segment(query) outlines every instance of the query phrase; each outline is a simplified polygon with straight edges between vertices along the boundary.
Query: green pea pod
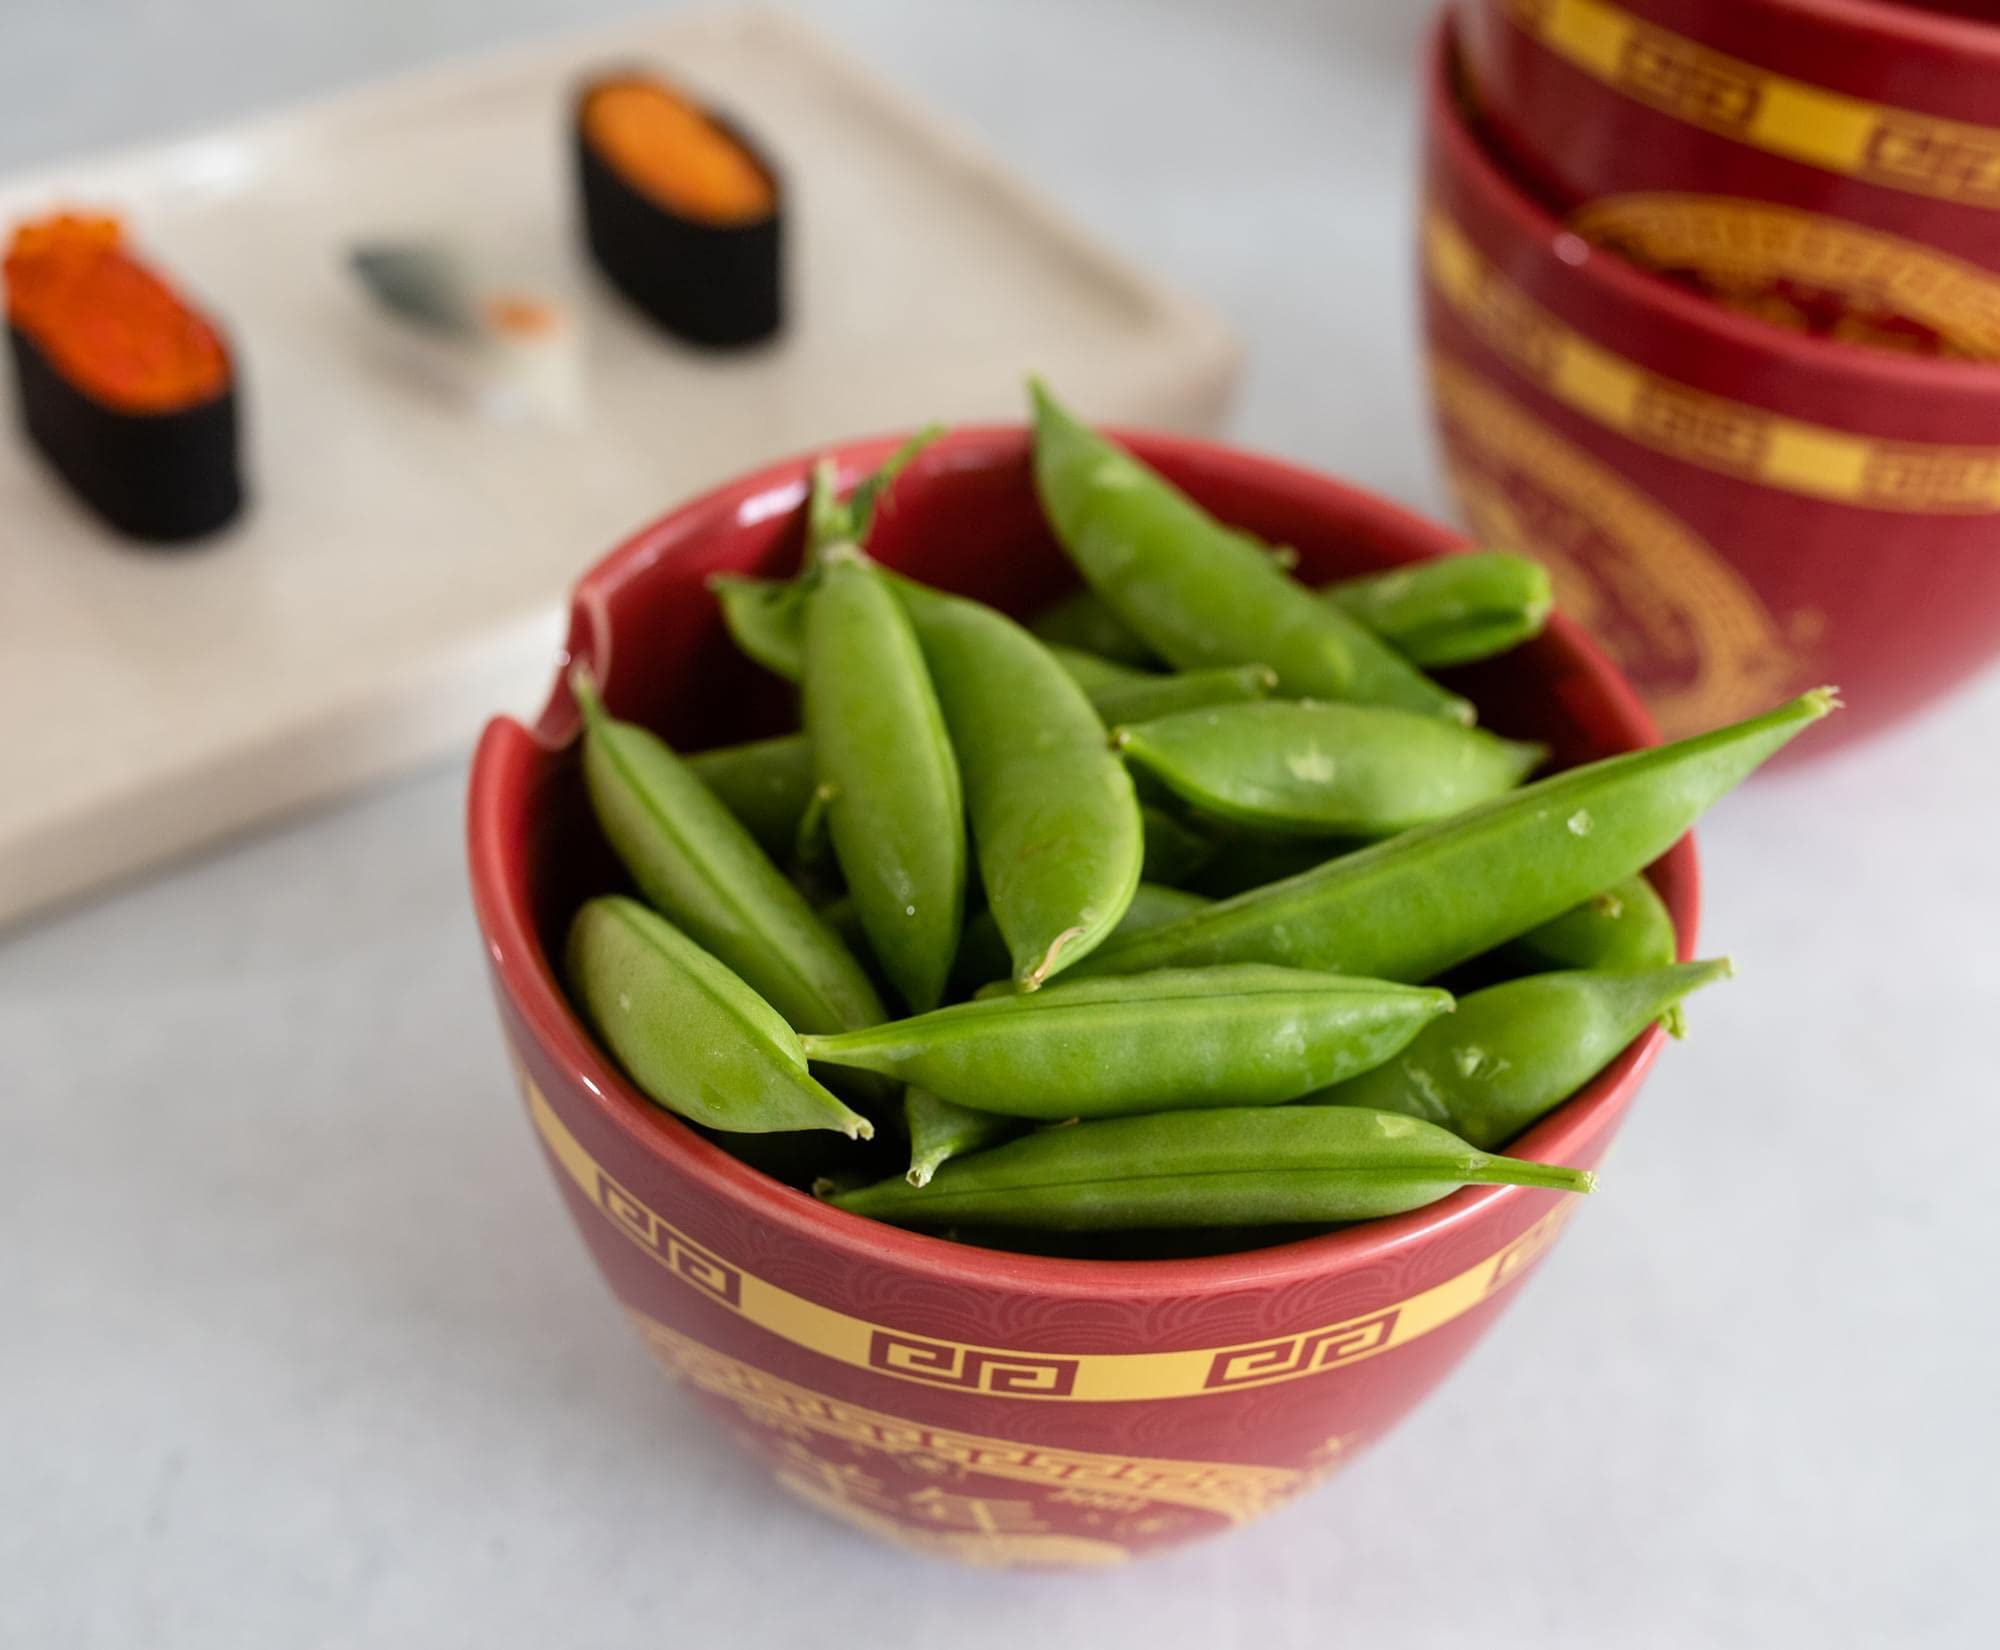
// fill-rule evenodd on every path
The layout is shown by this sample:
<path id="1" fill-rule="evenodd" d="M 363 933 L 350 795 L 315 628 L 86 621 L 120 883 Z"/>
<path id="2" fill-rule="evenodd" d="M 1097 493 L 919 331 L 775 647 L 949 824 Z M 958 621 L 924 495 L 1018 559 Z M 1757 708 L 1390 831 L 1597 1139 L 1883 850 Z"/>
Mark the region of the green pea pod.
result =
<path id="1" fill-rule="evenodd" d="M 1680 742 L 1628 753 L 1546 778 L 1453 818 L 1403 834 L 1278 883 L 1230 898 L 1168 925 L 1105 945 L 1082 972 L 1095 975 L 1254 960 L 1407 981 L 1423 980 L 1527 931 L 1656 859 L 1713 803 L 1807 727 L 1839 706 L 1833 689 L 1818 689 L 1763 715 Z"/>
<path id="2" fill-rule="evenodd" d="M 914 1086 L 905 1092 L 904 1117 L 910 1144 L 910 1165 L 905 1178 L 911 1186 L 924 1187 L 944 1162 L 1000 1143 L 1020 1133 L 1025 1126 L 1016 1120 L 955 1105 Z"/>
<path id="3" fill-rule="evenodd" d="M 797 857 L 803 836 L 819 829 L 805 818 L 814 805 L 816 784 L 810 747 L 803 734 L 790 734 L 737 746 L 720 748 L 686 758 L 689 764 L 773 857 L 786 861 Z M 1141 810 L 1144 839 L 1143 874 L 1147 880 L 1174 885 L 1195 874 L 1216 855 L 1216 842 L 1156 805 L 1143 805 Z"/>
<path id="4" fill-rule="evenodd" d="M 1029 991 L 1094 950 L 1122 917 L 1140 877 L 1144 845 L 1140 812 L 1130 778 L 1104 739 L 1102 725 L 1083 693 L 1030 634 L 995 610 L 904 581 L 898 588 L 910 610 L 960 767 L 980 873 L 991 909 L 1008 941 L 1016 980 Z"/>
<path id="5" fill-rule="evenodd" d="M 1483 731 L 1379 706 L 1285 701 L 1212 706 L 1115 729 L 1113 744 L 1186 802 L 1207 814 L 1269 830 L 1319 836 L 1385 836 L 1454 814 L 1511 790 L 1548 756 L 1546 747 L 1503 739 Z"/>
<path id="6" fill-rule="evenodd" d="M 1510 981 L 1463 997 L 1450 1021 L 1427 1026 L 1394 1060 L 1310 1097 L 1306 1102 L 1402 1113 L 1450 1128 L 1476 1147 L 1494 1147 L 1510 1139 L 1567 1100 L 1615 1059 L 1647 1027 L 1700 987 L 1733 973 L 1727 959 L 1634 971 L 1563 971 Z"/>
<path id="7" fill-rule="evenodd" d="M 1055 1119 L 1222 1105 L 1269 1105 L 1292 1099 L 1386 1061 L 1453 1002 L 1447 992 L 1289 969 L 1245 965 L 1229 968 L 1161 971 L 1142 976 L 1053 986 L 1040 993 L 975 1000 L 879 1027 L 802 1040 L 811 1060 L 864 1070 L 919 1086 L 961 1105 L 1016 1116 Z"/>
<path id="8" fill-rule="evenodd" d="M 1159 664 L 1157 656 L 1144 640 L 1092 591 L 1085 587 L 1046 609 L 1030 623 L 1030 631 L 1052 647 L 1066 647 L 1126 665 L 1149 667 Z"/>
<path id="9" fill-rule="evenodd" d="M 1168 674 L 1135 669 L 1087 651 L 1063 645 L 1050 645 L 1047 651 L 1086 692 L 1105 724 L 1145 719 L 1177 710 L 1264 697 L 1276 686 L 1276 674 L 1260 663 Z M 783 582 L 720 573 L 707 581 L 720 602 L 727 628 L 743 652 L 778 675 L 796 682 L 803 678 L 806 600 L 811 578 Z M 879 574 L 901 592 L 928 588 L 880 568 Z"/>
<path id="10" fill-rule="evenodd" d="M 1120 685 L 1107 685 L 1089 693 L 1094 707 L 1108 726 L 1143 722 L 1217 706 L 1235 706 L 1264 700 L 1277 686 L 1276 673 L 1261 663 L 1142 677 Z"/>
<path id="11" fill-rule="evenodd" d="M 790 855 L 795 880 L 803 880 L 817 887 L 833 881 L 834 859 L 830 820 L 835 788 L 826 782 L 815 785 L 797 822 Z"/>
<path id="12" fill-rule="evenodd" d="M 1325 596 L 1416 665 L 1429 669 L 1463 665 L 1501 653 L 1541 633 L 1555 602 L 1548 570 L 1526 557 L 1496 550 L 1439 557 L 1383 573 L 1342 581 L 1325 588 Z"/>
<path id="13" fill-rule="evenodd" d="M 819 550 L 819 575 L 810 599 L 802 713 L 827 805 L 832 846 L 870 946 L 904 1001 L 920 1011 L 938 1005 L 958 947 L 966 880 L 964 805 L 958 768 L 914 630 L 901 602 L 856 546 L 838 543 Z"/>
<path id="14" fill-rule="evenodd" d="M 843 892 L 817 907 L 818 915 L 859 958 L 868 943 L 852 897 Z"/>
<path id="15" fill-rule="evenodd" d="M 1103 690 L 1114 690 L 1157 679 L 1155 673 L 1121 664 L 1092 653 L 1059 644 L 1046 643 L 1047 651 L 1087 694 L 1094 695 Z"/>
<path id="16" fill-rule="evenodd" d="M 1654 969 L 1670 966 L 1677 956 L 1678 942 L 1673 920 L 1663 900 L 1646 876 L 1636 873 L 1516 938 L 1509 949 L 1525 961 L 1543 968 L 1611 969 L 1615 970 Z"/>
<path id="17" fill-rule="evenodd" d="M 797 1037 L 778 1012 L 732 972 L 659 915 L 626 896 L 604 896 L 585 902 L 569 929 L 566 970 L 583 1012 L 632 1080 L 654 1103 L 716 1130 L 749 1133 L 831 1128 L 854 1138 L 869 1138 L 873 1128 L 810 1075 Z"/>
<path id="18" fill-rule="evenodd" d="M 1435 684 L 1354 621 L 1289 576 L 1262 548 L 1217 521 L 1137 459 L 1084 426 L 1057 405 L 1039 382 L 1030 381 L 1035 413 L 1034 468 L 1037 491 L 1055 535 L 1096 592 L 1164 658 L 1183 669 L 1263 662 L 1273 667 L 1287 695 L 1381 703 L 1463 722 L 1472 720 L 1471 705 Z"/>
<path id="19" fill-rule="evenodd" d="M 583 769 L 587 789 L 601 829 L 646 899 L 728 967 L 798 1030 L 853 1029 L 882 1019 L 882 1004 L 861 966 L 724 805 L 666 744 L 645 729 L 609 717 L 586 670 L 577 670 L 570 681 L 584 720 Z"/>
<path id="20" fill-rule="evenodd" d="M 750 658 L 786 680 L 799 681 L 804 667 L 804 631 L 807 582 L 799 579 L 777 580 L 734 574 L 712 574 L 706 587 L 717 597 L 726 628 L 741 650 Z"/>
<path id="21" fill-rule="evenodd" d="M 1239 831 L 1218 836 L 1209 859 L 1188 880 L 1188 887 L 1214 901 L 1231 897 L 1315 869 L 1359 845 L 1344 840 L 1253 831 Z"/>
<path id="22" fill-rule="evenodd" d="M 1588 1193 L 1595 1180 L 1587 1171 L 1486 1154 L 1442 1129 L 1405 1116 L 1340 1107 L 1200 1110 L 1094 1121 L 1038 1131 L 1022 1139 L 945 1163 L 921 1190 L 899 1177 L 832 1197 L 840 1209 L 897 1224 L 922 1227 L 983 1226 L 1075 1231 L 1350 1222 L 1386 1216 L 1425 1206 L 1468 1184 L 1514 1184 Z"/>
<path id="23" fill-rule="evenodd" d="M 953 977 L 962 994 L 1007 976 L 1012 965 L 1007 946 L 990 911 L 983 911 L 967 922 Z M 1114 934 L 1140 933 L 1201 908 L 1209 902 L 1200 895 L 1142 880 Z"/>
<path id="24" fill-rule="evenodd" d="M 1163 808 L 1149 803 L 1140 807 L 1144 839 L 1142 873 L 1144 881 L 1178 887 L 1200 872 L 1216 856 L 1217 846 L 1212 838 L 1193 828 Z"/>
<path id="25" fill-rule="evenodd" d="M 1539 634 L 1553 608 L 1553 591 L 1547 569 L 1530 558 L 1502 551 L 1482 551 L 1437 558 L 1392 571 L 1344 580 L 1323 588 L 1321 593 L 1412 663 L 1426 670 L 1466 664 L 1501 653 Z M 1144 667 L 1158 662 L 1150 647 L 1094 592 L 1086 588 L 1060 601 L 1035 619 L 1029 628 L 1047 642 L 1079 649 L 1119 663 Z M 1282 569 L 1297 561 L 1291 551 L 1266 551 Z"/>
<path id="26" fill-rule="evenodd" d="M 801 734 L 788 734 L 692 754 L 685 758 L 688 766 L 770 855 L 779 859 L 793 852 L 801 823 L 816 786 L 811 750 Z"/>
<path id="27" fill-rule="evenodd" d="M 1532 968 L 1629 970 L 1669 967 L 1677 959 L 1679 946 L 1672 917 L 1658 892 L 1643 874 L 1635 874 L 1510 942 L 1505 953 Z M 1660 1022 L 1676 1039 L 1685 1035 L 1685 1017 L 1678 1002 L 1665 1009 Z"/>

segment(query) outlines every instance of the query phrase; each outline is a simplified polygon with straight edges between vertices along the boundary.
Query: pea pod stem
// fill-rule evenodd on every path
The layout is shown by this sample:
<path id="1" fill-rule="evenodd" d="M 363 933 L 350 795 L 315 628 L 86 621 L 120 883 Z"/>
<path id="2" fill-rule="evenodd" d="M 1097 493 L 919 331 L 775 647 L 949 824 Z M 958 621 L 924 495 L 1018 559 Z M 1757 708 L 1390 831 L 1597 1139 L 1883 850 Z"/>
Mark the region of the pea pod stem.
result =
<path id="1" fill-rule="evenodd" d="M 1005 1117 L 960 1106 L 913 1086 L 906 1091 L 904 1105 L 905 1126 L 910 1142 L 910 1164 L 905 1177 L 912 1187 L 924 1187 L 945 1162 L 1017 1136 L 1026 1125 Z"/>

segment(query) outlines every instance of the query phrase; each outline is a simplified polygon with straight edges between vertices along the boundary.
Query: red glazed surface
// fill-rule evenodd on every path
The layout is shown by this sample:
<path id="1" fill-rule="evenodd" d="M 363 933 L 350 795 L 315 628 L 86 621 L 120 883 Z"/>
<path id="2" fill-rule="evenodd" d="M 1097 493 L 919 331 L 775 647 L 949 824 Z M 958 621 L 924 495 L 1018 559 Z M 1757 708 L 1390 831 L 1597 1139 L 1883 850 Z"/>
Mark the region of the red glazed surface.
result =
<path id="1" fill-rule="evenodd" d="M 1485 1331 L 1578 1201 L 1522 1188 L 1471 1189 L 1425 1211 L 1253 1253 L 1173 1261 L 1087 1261 L 1004 1254 L 892 1229 L 829 1208 L 739 1163 L 637 1095 L 576 1019 L 552 971 L 550 949 L 582 894 L 614 878 L 588 820 L 573 752 L 574 710 L 560 685 L 535 730 L 496 719 L 478 748 L 468 805 L 471 878 L 508 1044 L 556 1179 L 594 1259 L 638 1331 L 695 1400 L 763 1457 L 781 1483 L 839 1516 L 899 1543 L 981 1564 L 1098 1565 L 1245 1522 L 1331 1472 L 1414 1405 Z M 782 690 L 735 654 L 702 581 L 716 570 L 779 573 L 796 562 L 803 458 L 721 488 L 642 531 L 587 574 L 575 593 L 569 653 L 594 663 L 611 708 L 690 748 L 773 730 L 786 707 Z M 1032 493 L 1023 431 L 955 432 L 916 460 L 878 521 L 871 547 L 890 565 L 1024 613 L 1073 586 L 1073 575 L 1047 535 Z M 1206 443 L 1145 434 L 1132 447 L 1228 520 L 1299 551 L 1302 574 L 1315 580 L 1453 551 L 1463 543 L 1444 530 L 1334 481 Z M 1655 735 L 1636 698 L 1579 630 L 1559 618 L 1544 637 L 1503 661 L 1453 674 L 1503 732 L 1546 739 L 1568 763 L 1650 743 Z M 1583 1166 L 1599 1160 L 1661 1042 L 1656 1029 L 1514 1149 Z M 1689 949 L 1699 913 L 1692 840 L 1664 858 L 1655 873 Z M 834 451 L 846 481 L 870 471 L 895 444 L 873 440 Z"/>
<path id="2" fill-rule="evenodd" d="M 1440 29 L 1431 62 L 1420 258 L 1435 410 L 1460 505 L 1477 536 L 1520 544 L 1551 562 L 1562 605 L 1603 639 L 1673 736 L 1732 719 L 1821 680 L 1841 685 L 1853 709 L 1813 752 L 1887 725 L 1971 673 L 2000 646 L 2000 371 L 1979 364 L 1930 360 L 1808 339 L 1731 313 L 1581 241 L 1505 174 L 1476 139 L 1452 93 L 1449 30 Z"/>
<path id="3" fill-rule="evenodd" d="M 1585 208 L 1578 225 L 1597 239 L 1792 324 L 1903 348 L 2000 357 L 2000 23 L 1874 0 L 1460 0 L 1468 78 L 1483 116 L 1510 163 L 1562 211 Z"/>

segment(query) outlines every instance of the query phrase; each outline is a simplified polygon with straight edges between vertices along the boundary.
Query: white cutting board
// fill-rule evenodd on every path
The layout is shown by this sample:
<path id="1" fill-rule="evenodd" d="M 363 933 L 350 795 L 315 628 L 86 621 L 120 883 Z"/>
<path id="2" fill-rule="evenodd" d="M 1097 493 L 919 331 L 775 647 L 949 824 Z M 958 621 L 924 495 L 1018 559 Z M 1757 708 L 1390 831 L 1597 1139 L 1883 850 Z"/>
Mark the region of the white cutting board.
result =
<path id="1" fill-rule="evenodd" d="M 251 507 L 223 536 L 190 550 L 133 549 L 103 530 L 11 431 L 0 437 L 0 923 L 253 823 L 465 745 L 493 710 L 532 708 L 550 680 L 565 588 L 588 563 L 648 517 L 739 470 L 825 441 L 941 419 L 1021 417 L 1023 372 L 1038 369 L 1093 416 L 1204 431 L 1220 422 L 1237 372 L 1238 345 L 1211 313 L 1127 266 L 943 124 L 782 15 L 735 13 L 647 22 L 353 92 L 226 132 L 0 182 L 0 227 L 62 203 L 110 208 L 126 216 L 138 248 L 225 323 L 243 378 Z M 566 119 L 570 89 L 589 70 L 650 63 L 739 114 L 772 148 L 789 179 L 791 322 L 783 341 L 759 352 L 715 357 L 682 349 L 633 316 L 584 264 L 575 223 Z M 573 297 L 587 335 L 587 412 L 567 430 L 485 423 L 441 400 L 383 359 L 342 264 L 350 240 L 393 233 L 445 234 Z"/>

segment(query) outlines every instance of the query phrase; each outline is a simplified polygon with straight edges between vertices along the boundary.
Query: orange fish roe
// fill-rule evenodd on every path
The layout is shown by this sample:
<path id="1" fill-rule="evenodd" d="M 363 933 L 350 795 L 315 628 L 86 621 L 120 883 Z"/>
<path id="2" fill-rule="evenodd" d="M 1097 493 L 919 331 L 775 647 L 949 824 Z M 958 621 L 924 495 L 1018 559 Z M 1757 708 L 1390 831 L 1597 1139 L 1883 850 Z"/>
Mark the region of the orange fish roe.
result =
<path id="1" fill-rule="evenodd" d="M 753 222 L 769 217 L 777 204 L 772 180 L 754 157 L 706 114 L 658 82 L 643 80 L 601 82 L 586 95 L 581 117 L 585 142 L 636 190 L 681 215 L 715 223 Z"/>
<path id="2" fill-rule="evenodd" d="M 9 323 L 32 340 L 56 371 L 79 389 L 117 410 L 138 413 L 173 412 L 211 399 L 227 388 L 231 372 L 226 348 L 216 330 L 156 276 L 124 252 L 121 227 L 115 218 L 62 213 L 18 226 L 4 262 Z"/>

